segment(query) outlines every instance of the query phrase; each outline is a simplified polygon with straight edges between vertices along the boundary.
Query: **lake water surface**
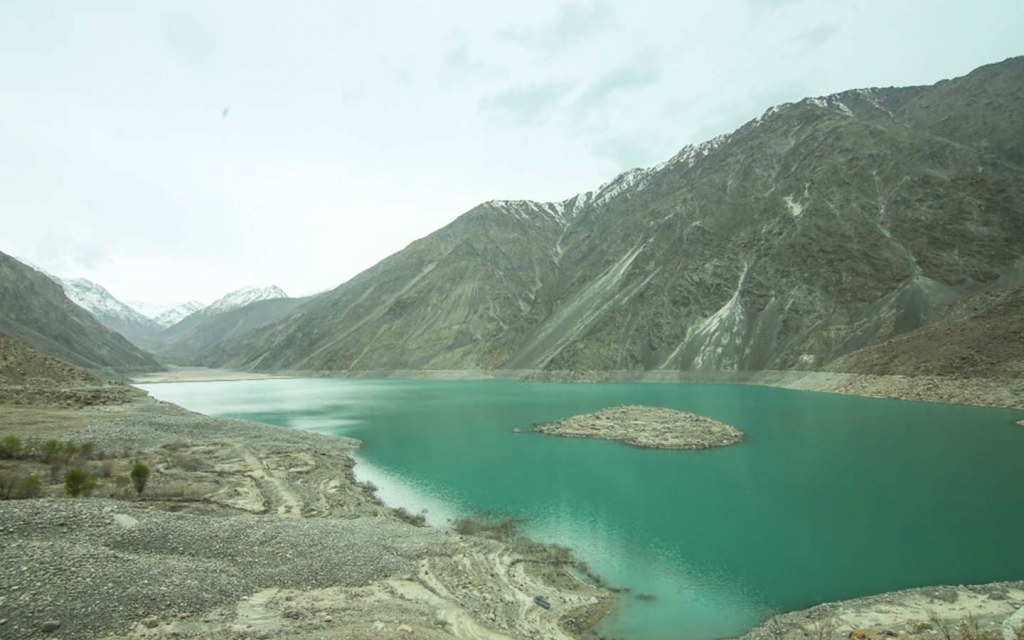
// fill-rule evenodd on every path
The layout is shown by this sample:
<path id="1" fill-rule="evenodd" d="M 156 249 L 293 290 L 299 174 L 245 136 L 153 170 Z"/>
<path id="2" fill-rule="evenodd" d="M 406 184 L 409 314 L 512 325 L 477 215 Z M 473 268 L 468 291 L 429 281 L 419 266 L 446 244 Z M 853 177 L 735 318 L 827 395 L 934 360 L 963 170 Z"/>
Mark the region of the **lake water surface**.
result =
<path id="1" fill-rule="evenodd" d="M 556 384 L 501 381 L 291 379 L 140 385 L 154 396 L 210 415 L 238 417 L 276 425 L 360 438 L 357 475 L 376 482 L 386 503 L 426 513 L 434 524 L 462 515 L 507 514 L 525 519 L 525 532 L 534 538 L 568 545 L 607 581 L 633 590 L 602 627 L 604 634 L 646 640 L 689 638 L 701 640 L 741 634 L 770 612 L 915 586 L 973 583 L 1024 578 L 1024 429 L 1013 424 L 1024 412 L 862 398 L 741 385 Z M 643 450 L 611 442 L 556 438 L 512 429 L 620 404 L 642 404 L 694 411 L 745 430 L 745 442 L 726 448 L 700 452 Z"/>

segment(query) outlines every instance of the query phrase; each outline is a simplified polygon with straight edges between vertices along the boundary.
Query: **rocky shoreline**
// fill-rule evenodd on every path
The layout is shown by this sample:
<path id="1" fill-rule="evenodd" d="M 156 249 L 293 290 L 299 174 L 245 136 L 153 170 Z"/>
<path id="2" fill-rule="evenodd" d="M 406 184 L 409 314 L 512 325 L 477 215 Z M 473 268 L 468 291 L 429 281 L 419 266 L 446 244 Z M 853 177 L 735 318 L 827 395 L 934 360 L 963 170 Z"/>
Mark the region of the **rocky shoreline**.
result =
<path id="1" fill-rule="evenodd" d="M 928 640 L 1017 640 L 1024 636 L 1024 581 L 1015 581 L 966 586 L 942 586 L 911 589 L 818 605 L 807 609 L 784 613 L 770 617 L 738 640 L 795 640 L 841 638 L 876 640 L 893 637 Z"/>
<path id="2" fill-rule="evenodd" d="M 729 446 L 742 440 L 743 432 L 734 427 L 697 414 L 658 407 L 640 406 L 617 406 L 538 425 L 533 428 L 534 432 L 563 437 L 600 439 L 615 441 L 641 448 L 696 450 Z"/>
<path id="3" fill-rule="evenodd" d="M 1024 581 L 970 586 L 938 586 L 887 593 L 845 601 L 819 605 L 770 617 L 742 637 L 746 640 L 805 640 L 809 638 L 835 638 L 855 636 L 864 640 L 876 640 L 896 634 L 902 637 L 936 640 L 961 637 L 961 623 L 977 626 L 974 638 L 1019 640 L 1007 621 L 1012 617 L 1018 625 L 1024 618 Z M 565 382 L 627 381 L 663 383 L 755 384 L 816 391 L 905 400 L 1019 408 L 1024 408 L 1024 380 L 888 376 L 824 372 L 763 372 L 756 374 L 719 374 L 710 376 L 673 372 L 653 372 L 640 376 L 633 372 L 595 374 L 571 372 L 517 372 L 513 376 L 491 372 L 390 372 L 392 377 L 455 379 L 515 378 Z M 338 376 L 337 372 L 288 372 L 293 375 Z M 604 600 L 589 611 L 596 617 L 611 604 Z M 382 372 L 368 373 L 365 377 L 388 377 Z"/>
<path id="4" fill-rule="evenodd" d="M 417 517 L 384 507 L 351 473 L 357 441 L 239 421 L 209 418 L 147 397 L 120 404 L 82 408 L 0 405 L 1 435 L 14 434 L 22 438 L 57 438 L 92 443 L 116 472 L 142 459 L 153 471 L 143 495 L 136 497 L 103 478 L 91 497 L 67 498 L 60 485 L 44 487 L 43 497 L 0 502 L 0 638 L 322 638 L 581 638 L 615 602 L 608 592 L 575 579 L 568 551 L 515 537 L 495 538 L 421 526 Z M 536 594 L 552 603 L 549 611 L 534 605 Z"/>

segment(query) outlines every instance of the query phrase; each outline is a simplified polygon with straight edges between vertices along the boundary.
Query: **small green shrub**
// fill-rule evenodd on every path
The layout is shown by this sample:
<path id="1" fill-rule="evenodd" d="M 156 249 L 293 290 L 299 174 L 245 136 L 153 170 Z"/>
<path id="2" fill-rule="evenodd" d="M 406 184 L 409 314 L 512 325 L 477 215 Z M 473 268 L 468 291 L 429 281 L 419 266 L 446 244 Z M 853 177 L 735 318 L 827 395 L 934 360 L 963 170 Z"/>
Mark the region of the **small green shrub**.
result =
<path id="1" fill-rule="evenodd" d="M 136 490 L 139 495 L 144 491 L 150 472 L 149 467 L 142 463 L 136 463 L 133 467 L 130 473 L 130 477 Z"/>
<path id="2" fill-rule="evenodd" d="M 71 442 L 66 442 L 64 443 L 60 443 L 59 458 L 63 465 L 67 466 L 78 459 L 81 450 L 78 444 Z"/>
<path id="3" fill-rule="evenodd" d="M 52 464 L 57 457 L 61 450 L 61 444 L 56 440 L 49 440 L 39 445 L 39 456 L 42 462 L 49 464 Z"/>
<path id="4" fill-rule="evenodd" d="M 65 490 L 68 495 L 75 497 L 89 493 L 97 485 L 97 480 L 78 468 L 72 468 L 65 474 L 64 481 Z"/>
<path id="5" fill-rule="evenodd" d="M 22 450 L 22 443 L 18 437 L 12 434 L 4 437 L 0 442 L 0 458 L 9 459 L 18 457 Z"/>
<path id="6" fill-rule="evenodd" d="M 39 477 L 34 474 L 30 474 L 20 479 L 15 492 L 16 497 L 24 499 L 29 499 L 37 497 L 40 493 L 42 489 L 42 483 Z"/>

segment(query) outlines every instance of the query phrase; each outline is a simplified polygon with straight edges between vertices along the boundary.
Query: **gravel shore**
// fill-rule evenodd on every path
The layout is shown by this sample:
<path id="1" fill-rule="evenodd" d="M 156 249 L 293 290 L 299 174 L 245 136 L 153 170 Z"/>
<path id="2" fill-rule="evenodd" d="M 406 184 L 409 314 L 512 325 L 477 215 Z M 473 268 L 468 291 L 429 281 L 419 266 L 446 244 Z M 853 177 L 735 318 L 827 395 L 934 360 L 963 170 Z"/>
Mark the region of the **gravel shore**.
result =
<path id="1" fill-rule="evenodd" d="M 59 485 L 45 487 L 43 498 L 0 501 L 0 638 L 50 638 L 575 638 L 598 621 L 613 603 L 608 593 L 575 579 L 567 551 L 518 539 L 498 540 L 421 526 L 380 504 L 369 489 L 354 482 L 352 454 L 358 441 L 231 420 L 214 419 L 145 397 L 128 403 L 80 408 L 0 405 L 3 434 L 92 442 L 118 474 L 140 459 L 153 470 L 144 494 L 136 498 L 103 477 L 92 497 L 66 498 Z M 531 600 L 541 594 L 553 604 L 551 610 L 540 609 Z"/>
<path id="2" fill-rule="evenodd" d="M 856 640 L 880 640 L 893 637 L 927 640 L 1016 640 L 1024 635 L 1024 580 L 968 586 L 945 586 L 917 588 L 820 605 L 771 617 L 741 637 L 740 640 L 827 640 L 831 638 L 848 638 Z"/>

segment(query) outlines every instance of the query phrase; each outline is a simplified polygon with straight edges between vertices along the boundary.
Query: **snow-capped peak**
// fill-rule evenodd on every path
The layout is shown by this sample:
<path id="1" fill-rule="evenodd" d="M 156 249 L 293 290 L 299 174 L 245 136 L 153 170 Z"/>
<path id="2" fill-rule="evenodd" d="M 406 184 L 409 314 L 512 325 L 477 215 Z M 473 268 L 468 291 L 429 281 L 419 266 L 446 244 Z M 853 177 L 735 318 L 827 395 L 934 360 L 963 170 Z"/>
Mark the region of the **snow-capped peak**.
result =
<path id="1" fill-rule="evenodd" d="M 203 312 L 219 313 L 244 306 L 258 301 L 288 297 L 286 293 L 277 286 L 262 287 L 252 286 L 247 286 L 226 294 L 208 306 Z"/>
<path id="2" fill-rule="evenodd" d="M 194 300 L 173 304 L 163 304 L 134 300 L 125 301 L 131 307 L 152 320 L 164 328 L 171 326 L 191 314 L 202 309 L 206 305 Z"/>
<path id="3" fill-rule="evenodd" d="M 730 139 L 730 135 L 721 135 L 696 145 L 688 145 L 667 161 L 648 167 L 640 167 L 629 169 L 619 174 L 613 179 L 594 190 L 579 193 L 560 202 L 539 202 L 527 200 L 492 200 L 485 203 L 529 223 L 534 214 L 543 214 L 552 218 L 564 227 L 582 210 L 591 206 L 599 206 L 630 189 L 636 191 L 644 189 L 653 177 L 666 169 L 682 164 L 691 167 Z"/>
<path id="4" fill-rule="evenodd" d="M 116 320 L 143 325 L 152 324 L 152 320 L 141 314 L 134 309 L 117 299 L 103 287 L 84 278 L 57 278 L 58 283 L 62 286 L 68 298 L 101 320 Z"/>
<path id="5" fill-rule="evenodd" d="M 632 168 L 621 173 L 612 180 L 602 185 L 598 189 L 578 194 L 557 204 L 570 218 L 586 206 L 597 206 L 605 203 L 628 189 L 639 190 L 645 188 L 652 178 L 665 169 L 681 164 L 690 167 L 699 160 L 705 157 L 729 139 L 729 135 L 721 135 L 696 145 L 688 145 L 670 159 L 649 167 Z"/>
<path id="6" fill-rule="evenodd" d="M 166 309 L 152 317 L 155 322 L 165 328 L 176 324 L 188 316 L 204 308 L 202 303 L 193 300 L 185 302 L 170 308 Z"/>
<path id="7" fill-rule="evenodd" d="M 566 211 L 562 203 L 548 202 L 540 202 L 529 200 L 491 200 L 484 204 L 505 212 L 526 222 L 530 222 L 535 215 L 545 216 L 564 226 L 566 222 Z"/>

